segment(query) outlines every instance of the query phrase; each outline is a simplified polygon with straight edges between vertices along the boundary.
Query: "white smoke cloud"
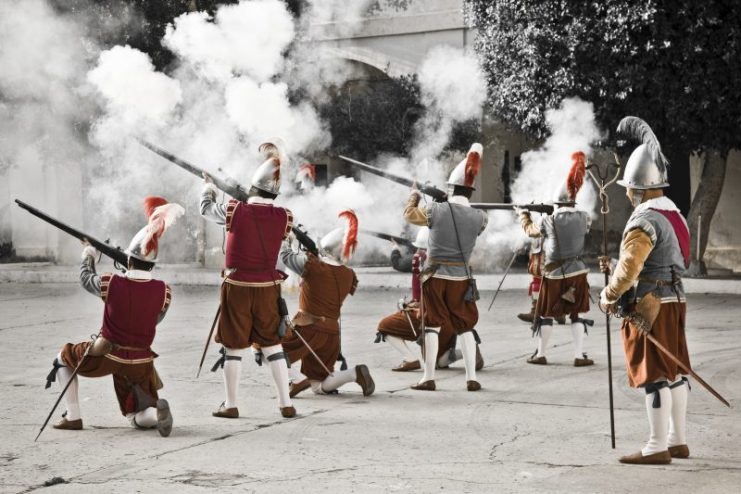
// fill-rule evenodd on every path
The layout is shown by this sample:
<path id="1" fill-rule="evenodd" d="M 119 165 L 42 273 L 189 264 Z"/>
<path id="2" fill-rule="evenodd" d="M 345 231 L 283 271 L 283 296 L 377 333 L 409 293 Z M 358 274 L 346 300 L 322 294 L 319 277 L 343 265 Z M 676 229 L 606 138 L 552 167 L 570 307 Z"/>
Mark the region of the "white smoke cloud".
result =
<path id="1" fill-rule="evenodd" d="M 598 140 L 602 135 L 596 123 L 593 105 L 577 98 L 567 98 L 562 101 L 559 107 L 547 110 L 545 116 L 550 135 L 540 147 L 522 154 L 522 168 L 511 187 L 511 196 L 514 203 L 525 204 L 533 202 L 538 203 L 552 203 L 558 191 L 564 184 L 572 164 L 571 155 L 577 151 L 582 151 L 589 157 L 593 152 L 592 143 Z M 507 210 L 489 213 L 490 222 L 486 234 L 486 244 L 489 250 L 488 261 L 502 266 L 514 251 L 527 246 L 529 241 L 523 231 L 516 216 Z M 586 176 L 585 182 L 577 196 L 577 208 L 588 212 L 595 216 L 598 197 Z M 538 217 L 538 213 L 533 213 L 534 220 Z"/>
<path id="2" fill-rule="evenodd" d="M 162 73 L 156 72 L 151 61 L 147 55 L 128 46 L 116 46 L 101 53 L 97 67 L 88 73 L 87 79 L 104 98 L 106 118 L 98 122 L 98 136 L 102 138 L 113 135 L 124 136 L 143 131 L 151 132 L 156 127 L 161 127 L 169 123 L 175 109 L 182 99 L 182 92 L 179 82 Z M 105 145 L 107 142 L 100 140 L 99 144 Z M 111 125 L 116 129 L 103 128 Z"/>
<path id="3" fill-rule="evenodd" d="M 198 73 L 208 79 L 225 80 L 234 75 L 245 75 L 259 82 L 267 81 L 281 70 L 284 61 L 283 52 L 294 38 L 293 20 L 284 3 L 277 0 L 254 0 L 219 7 L 213 19 L 204 12 L 195 12 L 181 15 L 168 27 L 163 42 L 182 60 L 192 65 Z"/>

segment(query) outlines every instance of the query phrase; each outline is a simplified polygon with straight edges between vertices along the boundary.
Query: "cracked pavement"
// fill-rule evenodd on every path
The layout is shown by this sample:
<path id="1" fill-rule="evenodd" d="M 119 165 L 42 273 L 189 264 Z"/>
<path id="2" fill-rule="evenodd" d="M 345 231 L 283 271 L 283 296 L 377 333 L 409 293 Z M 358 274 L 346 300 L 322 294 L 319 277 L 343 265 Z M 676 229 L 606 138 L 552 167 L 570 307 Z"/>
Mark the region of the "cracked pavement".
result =
<path id="1" fill-rule="evenodd" d="M 200 378 L 194 376 L 218 300 L 217 287 L 175 286 L 172 309 L 159 328 L 154 348 L 161 356 L 156 361 L 175 420 L 172 436 L 163 439 L 154 431 L 133 431 L 118 411 L 110 378 L 80 380 L 80 394 L 84 431 L 56 431 L 49 426 L 36 443 L 32 441 L 59 392 L 59 387 L 42 388 L 52 360 L 64 342 L 84 340 L 99 327 L 103 305 L 76 285 L 0 284 L 0 394 L 0 492 L 128 492 L 193 493 L 220 491 L 251 492 L 439 492 L 631 492 L 648 487 L 681 492 L 737 492 L 741 482 L 741 424 L 737 408 L 727 409 L 695 382 L 689 401 L 688 436 L 692 457 L 665 466 L 641 467 L 619 465 L 616 457 L 640 449 L 648 435 L 643 393 L 627 387 L 617 321 L 612 322 L 614 392 L 617 450 L 610 449 L 604 316 L 594 308 L 588 317 L 596 319 L 585 346 L 597 365 L 589 368 L 572 368 L 571 334 L 567 326 L 555 326 L 546 367 L 525 364 L 535 345 L 527 326 L 514 316 L 530 307 L 524 291 L 501 291 L 491 312 L 485 312 L 493 292 L 483 291 L 478 325 L 486 367 L 478 374 L 483 391 L 468 393 L 461 361 L 437 374 L 438 392 L 414 392 L 409 388 L 422 374 L 390 372 L 400 359 L 387 344 L 373 344 L 377 321 L 394 310 L 403 289 L 363 289 L 348 301 L 343 316 L 343 352 L 351 365 L 367 363 L 376 383 L 376 394 L 364 399 L 357 385 L 346 385 L 337 396 L 314 396 L 308 389 L 293 401 L 300 415 L 292 419 L 280 418 L 268 370 L 245 358 L 240 393 L 240 420 L 219 420 L 209 415 L 223 400 L 222 374 L 208 372 L 219 348 L 212 344 Z M 741 397 L 739 322 L 741 318 L 741 295 L 689 295 L 688 338 L 694 369 L 736 407 Z M 296 292 L 286 294 L 291 311 L 296 308 Z"/>

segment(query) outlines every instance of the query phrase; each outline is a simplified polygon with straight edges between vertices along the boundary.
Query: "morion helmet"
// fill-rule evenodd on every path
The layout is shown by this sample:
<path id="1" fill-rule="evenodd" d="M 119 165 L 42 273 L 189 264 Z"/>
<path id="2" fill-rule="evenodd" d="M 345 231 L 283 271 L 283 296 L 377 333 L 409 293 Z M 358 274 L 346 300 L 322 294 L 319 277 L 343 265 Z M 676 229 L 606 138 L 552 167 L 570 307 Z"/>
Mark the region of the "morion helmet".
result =
<path id="1" fill-rule="evenodd" d="M 142 261 L 153 263 L 157 261 L 159 239 L 164 233 L 184 212 L 184 208 L 178 204 L 174 203 L 168 203 L 163 197 L 149 196 L 144 199 L 144 207 L 145 213 L 148 219 L 148 224 L 144 227 L 134 236 L 125 252 L 129 256 Z"/>
<path id="2" fill-rule="evenodd" d="M 425 226 L 418 229 L 417 235 L 415 239 L 412 243 L 413 246 L 419 249 L 427 249 L 429 240 L 429 228 Z"/>
<path id="3" fill-rule="evenodd" d="M 668 187 L 668 162 L 661 150 L 661 146 L 649 125 L 642 119 L 632 116 L 622 118 L 617 128 L 617 132 L 641 141 L 642 143 L 632 153 L 626 165 L 622 180 L 618 180 L 618 184 L 624 187 L 639 190 Z"/>
<path id="4" fill-rule="evenodd" d="M 447 182 L 449 186 L 460 186 L 475 189 L 474 185 L 477 176 L 479 172 L 481 159 L 483 155 L 483 146 L 479 143 L 474 143 L 469 150 L 465 159 L 458 163 L 451 173 Z"/>
<path id="5" fill-rule="evenodd" d="M 284 151 L 283 141 L 279 138 L 274 138 L 262 143 L 259 147 L 259 151 L 264 155 L 265 160 L 257 169 L 252 177 L 251 186 L 263 191 L 276 195 L 279 194 L 281 177 L 280 168 L 282 163 L 287 163 L 287 157 Z"/>
<path id="6" fill-rule="evenodd" d="M 354 253 L 358 243 L 357 239 L 358 233 L 358 220 L 354 211 L 348 209 L 339 213 L 338 217 L 347 219 L 348 223 L 347 227 L 338 227 L 328 233 L 320 239 L 318 247 L 321 254 L 341 263 L 347 263 L 351 258 Z"/>

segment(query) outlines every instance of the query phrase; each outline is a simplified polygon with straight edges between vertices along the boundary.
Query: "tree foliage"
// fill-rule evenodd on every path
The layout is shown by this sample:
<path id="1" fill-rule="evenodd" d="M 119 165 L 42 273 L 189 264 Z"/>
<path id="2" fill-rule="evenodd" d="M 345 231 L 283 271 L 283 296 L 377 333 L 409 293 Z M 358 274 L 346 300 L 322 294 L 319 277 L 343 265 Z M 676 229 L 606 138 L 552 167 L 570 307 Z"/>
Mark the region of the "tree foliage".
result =
<path id="1" fill-rule="evenodd" d="M 468 0 L 472 19 L 481 32 L 475 47 L 483 58 L 490 85 L 489 102 L 494 112 L 531 134 L 542 137 L 544 131 L 544 110 L 556 106 L 564 97 L 577 96 L 594 103 L 599 121 L 611 132 L 622 115 L 636 114 L 649 122 L 657 133 L 686 143 L 691 151 L 717 150 L 723 153 L 741 144 L 741 135 L 738 131 L 741 120 L 741 9 L 733 2 L 718 0 L 699 2 L 691 0 L 607 0 L 586 2 L 575 0 Z"/>
<path id="2" fill-rule="evenodd" d="M 489 104 L 495 114 L 532 135 L 540 137 L 545 133 L 544 112 L 569 96 L 578 96 L 594 104 L 598 120 L 605 131 L 612 132 L 620 118 L 626 115 L 637 115 L 649 122 L 661 141 L 673 166 L 674 183 L 688 182 L 688 157 L 691 152 L 713 150 L 725 157 L 730 149 L 741 147 L 741 11 L 737 2 L 725 0 L 591 0 L 467 0 L 471 20 L 480 30 L 476 45 L 489 80 Z M 688 183 L 686 188 L 674 197 L 686 213 L 689 197 Z"/>

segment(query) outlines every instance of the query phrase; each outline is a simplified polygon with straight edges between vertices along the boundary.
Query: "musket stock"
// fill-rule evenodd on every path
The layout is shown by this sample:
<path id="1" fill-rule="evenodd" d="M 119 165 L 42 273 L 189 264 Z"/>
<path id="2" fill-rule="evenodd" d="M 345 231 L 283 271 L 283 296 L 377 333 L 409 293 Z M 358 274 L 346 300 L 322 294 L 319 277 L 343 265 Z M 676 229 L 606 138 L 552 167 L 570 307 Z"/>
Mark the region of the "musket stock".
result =
<path id="1" fill-rule="evenodd" d="M 18 199 L 15 199 L 16 204 L 33 215 L 82 241 L 87 242 L 100 252 L 113 260 L 116 268 L 125 271 L 128 264 L 128 255 L 119 247 L 114 247 L 66 224 L 50 216 L 36 208 Z"/>
<path id="2" fill-rule="evenodd" d="M 369 230 L 365 230 L 361 229 L 360 232 L 369 235 L 374 236 L 381 239 L 394 242 L 400 245 L 406 246 L 410 248 L 414 248 L 412 241 L 403 237 L 393 235 Z"/>

